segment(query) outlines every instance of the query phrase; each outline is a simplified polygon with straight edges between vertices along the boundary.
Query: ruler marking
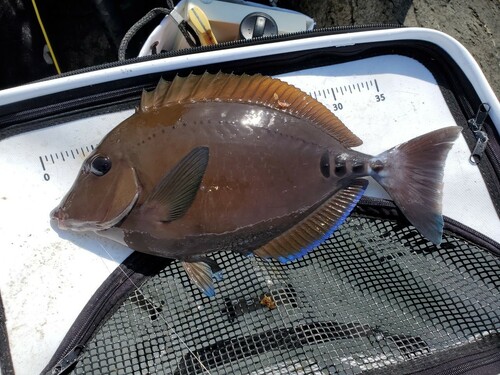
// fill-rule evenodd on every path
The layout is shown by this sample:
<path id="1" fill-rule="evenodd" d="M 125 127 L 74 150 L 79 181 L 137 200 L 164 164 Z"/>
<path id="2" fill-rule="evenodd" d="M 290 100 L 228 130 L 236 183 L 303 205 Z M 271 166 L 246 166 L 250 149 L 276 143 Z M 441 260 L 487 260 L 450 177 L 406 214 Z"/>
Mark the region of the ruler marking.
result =
<path id="1" fill-rule="evenodd" d="M 335 93 L 333 88 L 331 88 L 332 94 L 335 102 L 336 101 L 337 101 Z"/>
<path id="2" fill-rule="evenodd" d="M 90 152 L 89 147 L 87 145 L 86 148 L 87 152 Z"/>
<path id="3" fill-rule="evenodd" d="M 351 94 L 352 94 L 352 92 L 351 85 L 348 86 L 348 87 Z"/>
<path id="4" fill-rule="evenodd" d="M 65 158 L 63 152 L 60 153 L 63 161 L 65 161 Z"/>
<path id="5" fill-rule="evenodd" d="M 340 87 L 341 94 L 344 95 L 344 93 L 342 87 Z"/>
<path id="6" fill-rule="evenodd" d="M 325 98 L 327 97 L 327 96 L 324 89 L 322 91 Z"/>
<path id="7" fill-rule="evenodd" d="M 361 91 L 361 89 L 359 83 L 357 83 L 357 88 L 360 93 Z"/>
<path id="8" fill-rule="evenodd" d="M 79 155 L 80 154 L 78 149 L 75 149 L 77 155 Z"/>
<path id="9" fill-rule="evenodd" d="M 90 146 L 93 151 L 94 149 L 94 145 L 92 145 Z"/>
<path id="10" fill-rule="evenodd" d="M 69 157 L 69 154 L 67 150 L 65 152 L 67 157 Z"/>
<path id="11" fill-rule="evenodd" d="M 70 150 L 71 154 L 74 160 L 75 158 L 76 160 L 74 152 L 72 151 L 74 150 Z"/>
<path id="12" fill-rule="evenodd" d="M 375 85 L 377 92 L 379 92 L 379 89 L 378 84 L 376 79 L 374 79 Z"/>
<path id="13" fill-rule="evenodd" d="M 80 148 L 82 152 L 83 157 L 84 155 L 85 157 L 85 153 L 83 147 Z"/>
<path id="14" fill-rule="evenodd" d="M 50 161 L 49 160 L 46 154 L 45 157 L 46 162 Z"/>
<path id="15" fill-rule="evenodd" d="M 57 160 L 58 159 L 59 159 L 57 152 L 55 155 Z"/>
<path id="16" fill-rule="evenodd" d="M 54 159 L 52 154 L 50 154 L 50 157 L 53 164 L 55 163 Z"/>
<path id="17" fill-rule="evenodd" d="M 41 163 L 43 171 L 47 170 L 45 168 L 45 167 L 42 157 L 43 156 L 39 156 L 39 159 Z"/>

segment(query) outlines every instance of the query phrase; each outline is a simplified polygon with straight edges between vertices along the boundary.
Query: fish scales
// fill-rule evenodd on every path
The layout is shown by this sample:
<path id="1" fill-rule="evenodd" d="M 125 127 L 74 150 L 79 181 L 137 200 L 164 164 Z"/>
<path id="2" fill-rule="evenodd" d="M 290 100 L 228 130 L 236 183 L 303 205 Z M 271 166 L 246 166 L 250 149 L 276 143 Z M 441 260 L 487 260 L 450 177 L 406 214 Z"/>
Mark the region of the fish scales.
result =
<path id="1" fill-rule="evenodd" d="M 132 230 L 137 227 L 159 239 L 178 240 L 174 249 L 164 245 L 155 255 L 172 256 L 169 252 L 200 251 L 200 244 L 194 244 L 195 249 L 189 249 L 188 237 L 218 235 L 210 245 L 204 244 L 204 250 L 209 253 L 220 247 L 221 235 L 226 235 L 236 243 L 263 230 L 254 226 L 262 222 L 265 228 L 274 227 L 285 228 L 325 199 L 331 191 L 331 182 L 322 177 L 320 169 L 320 158 L 328 147 L 346 151 L 336 140 L 330 138 L 326 143 L 324 132 L 291 115 L 257 105 L 214 103 L 200 102 L 183 106 L 182 115 L 175 121 L 169 113 L 171 108 L 167 107 L 151 114 L 139 114 L 135 116 L 148 116 L 146 129 L 141 136 L 146 142 L 137 142 L 132 151 L 140 160 L 141 168 L 136 172 L 140 181 L 146 181 L 139 202 L 149 195 L 160 178 L 180 160 L 179 155 L 185 155 L 196 146 L 207 145 L 210 150 L 210 161 L 197 194 L 190 208 L 181 220 L 171 222 L 167 229 L 164 225 L 142 228 L 140 223 L 151 225 L 143 218 L 135 217 L 133 211 L 128 219 L 137 219 L 132 223 L 125 220 L 121 226 L 125 230 Z M 249 251 L 259 244 L 258 242 L 240 251 Z M 172 124 L 165 127 L 164 120 L 167 116 Z M 307 129 L 305 136 L 300 135 L 300 128 Z M 109 142 L 115 141 L 111 132 Z M 141 150 L 146 148 L 148 156 Z M 131 162 L 139 164 L 139 159 Z M 307 189 L 311 194 L 303 194 Z M 313 139 L 324 146 L 318 145 Z"/>
<path id="2" fill-rule="evenodd" d="M 206 255 L 218 251 L 233 251 L 276 259 L 284 263 L 300 258 L 334 232 L 348 216 L 366 189 L 368 181 L 362 177 L 371 176 L 386 190 L 411 223 L 433 243 L 440 244 L 443 228 L 441 209 L 443 170 L 446 157 L 460 131 L 459 127 L 451 126 L 428 133 L 374 156 L 352 150 L 362 142 L 326 107 L 295 87 L 270 77 L 205 73 L 201 76 L 178 77 L 171 83 L 161 80 L 154 92 L 144 92 L 139 110 L 111 131 L 84 162 L 72 188 L 51 215 L 61 229 L 95 232 L 142 252 L 180 260 L 192 281 L 207 295 L 214 296 L 213 274 L 218 274 L 221 267 Z"/>

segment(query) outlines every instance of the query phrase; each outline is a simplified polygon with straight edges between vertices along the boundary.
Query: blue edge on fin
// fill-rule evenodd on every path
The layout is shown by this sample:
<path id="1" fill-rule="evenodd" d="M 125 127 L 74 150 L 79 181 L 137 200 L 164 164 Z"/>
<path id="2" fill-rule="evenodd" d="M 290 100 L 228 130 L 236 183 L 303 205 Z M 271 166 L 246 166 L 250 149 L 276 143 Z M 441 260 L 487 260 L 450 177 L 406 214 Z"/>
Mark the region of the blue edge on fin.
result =
<path id="1" fill-rule="evenodd" d="M 215 291 L 214 287 L 209 287 L 211 288 L 203 289 L 204 294 L 208 297 L 214 297 L 215 295 Z"/>
<path id="2" fill-rule="evenodd" d="M 339 218 L 333 226 L 319 239 L 311 243 L 296 253 L 292 254 L 287 257 L 282 256 L 278 257 L 279 261 L 284 264 L 301 258 L 307 254 L 311 250 L 318 246 L 328 238 L 342 225 L 349 215 L 361 198 L 364 193 L 365 189 L 362 189 L 359 193 L 347 208 L 343 215 Z"/>
<path id="3" fill-rule="evenodd" d="M 215 289 L 213 285 L 203 288 L 203 290 L 204 294 L 208 297 L 214 297 L 215 295 Z M 212 277 L 217 281 L 221 281 L 223 278 L 222 270 L 214 273 L 213 272 Z"/>

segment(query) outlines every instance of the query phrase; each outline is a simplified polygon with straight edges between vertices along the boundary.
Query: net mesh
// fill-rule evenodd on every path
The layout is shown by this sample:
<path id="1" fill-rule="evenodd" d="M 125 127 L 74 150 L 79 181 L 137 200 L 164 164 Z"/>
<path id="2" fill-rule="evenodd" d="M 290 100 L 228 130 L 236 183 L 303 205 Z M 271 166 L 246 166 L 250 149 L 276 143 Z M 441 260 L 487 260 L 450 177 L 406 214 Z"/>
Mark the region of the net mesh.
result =
<path id="1" fill-rule="evenodd" d="M 428 243 L 411 227 L 400 227 L 394 221 L 352 216 L 331 238 L 302 259 L 286 265 L 231 253 L 217 253 L 212 256 L 224 268 L 224 278 L 216 283 L 216 298 L 207 298 L 189 281 L 179 262 L 175 262 L 132 293 L 100 328 L 86 347 L 86 353 L 72 373 L 84 374 L 353 374 L 407 361 L 476 341 L 499 331 L 500 302 L 499 291 L 500 261 L 490 253 L 454 236 L 446 235 L 440 248 Z"/>

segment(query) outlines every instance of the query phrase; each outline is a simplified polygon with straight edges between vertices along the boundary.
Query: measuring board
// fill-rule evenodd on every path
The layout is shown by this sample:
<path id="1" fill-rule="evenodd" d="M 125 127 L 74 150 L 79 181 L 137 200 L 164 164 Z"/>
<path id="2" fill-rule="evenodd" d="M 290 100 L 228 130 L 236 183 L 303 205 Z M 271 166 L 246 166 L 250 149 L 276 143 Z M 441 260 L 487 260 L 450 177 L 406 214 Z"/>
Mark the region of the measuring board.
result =
<path id="1" fill-rule="evenodd" d="M 47 171 L 46 164 L 48 168 L 51 162 L 52 166 L 58 162 L 65 162 L 72 159 L 78 161 L 80 156 L 87 157 L 95 148 L 94 144 L 89 146 L 83 146 L 77 147 L 73 149 L 42 155 L 44 156 L 39 156 L 40 163 L 44 174 L 44 181 L 50 181 L 50 175 Z"/>
<path id="2" fill-rule="evenodd" d="M 354 95 L 365 92 L 374 92 L 374 97 L 376 102 L 385 101 L 385 94 L 380 91 L 378 84 L 377 79 L 369 80 L 333 87 L 329 87 L 309 92 L 309 95 L 320 101 L 325 102 L 333 101 L 331 105 L 333 111 L 336 112 L 344 109 L 343 99 L 348 95 Z M 350 99 L 346 99 L 351 103 Z"/>
<path id="3" fill-rule="evenodd" d="M 8 324 L 16 323 L 16 327 L 8 326 L 15 360 L 33 363 L 33 373 L 39 373 L 66 333 L 85 303 L 106 278 L 132 251 L 125 247 L 95 236 L 61 231 L 51 226 L 49 214 L 70 188 L 84 160 L 111 129 L 132 114 L 133 109 L 71 121 L 0 140 L 0 213 L 0 247 L 3 251 L 0 267 L 0 289 L 9 319 Z M 370 154 L 378 154 L 400 143 L 422 134 L 442 127 L 456 125 L 433 75 L 421 64 L 411 58 L 390 55 L 370 58 L 348 63 L 287 73 L 278 78 L 293 84 L 323 103 L 365 142 L 355 149 Z M 478 169 L 469 163 L 470 150 L 461 137 L 450 151 L 445 171 L 443 213 L 500 242 L 498 218 Z M 385 192 L 372 180 L 365 195 L 386 197 Z M 32 334 L 43 327 L 45 336 L 50 332 L 51 341 Z M 10 280 L 23 280 L 22 284 L 12 284 Z M 31 308 L 15 309 L 28 304 Z M 58 291 L 55 299 L 53 291 Z"/>

